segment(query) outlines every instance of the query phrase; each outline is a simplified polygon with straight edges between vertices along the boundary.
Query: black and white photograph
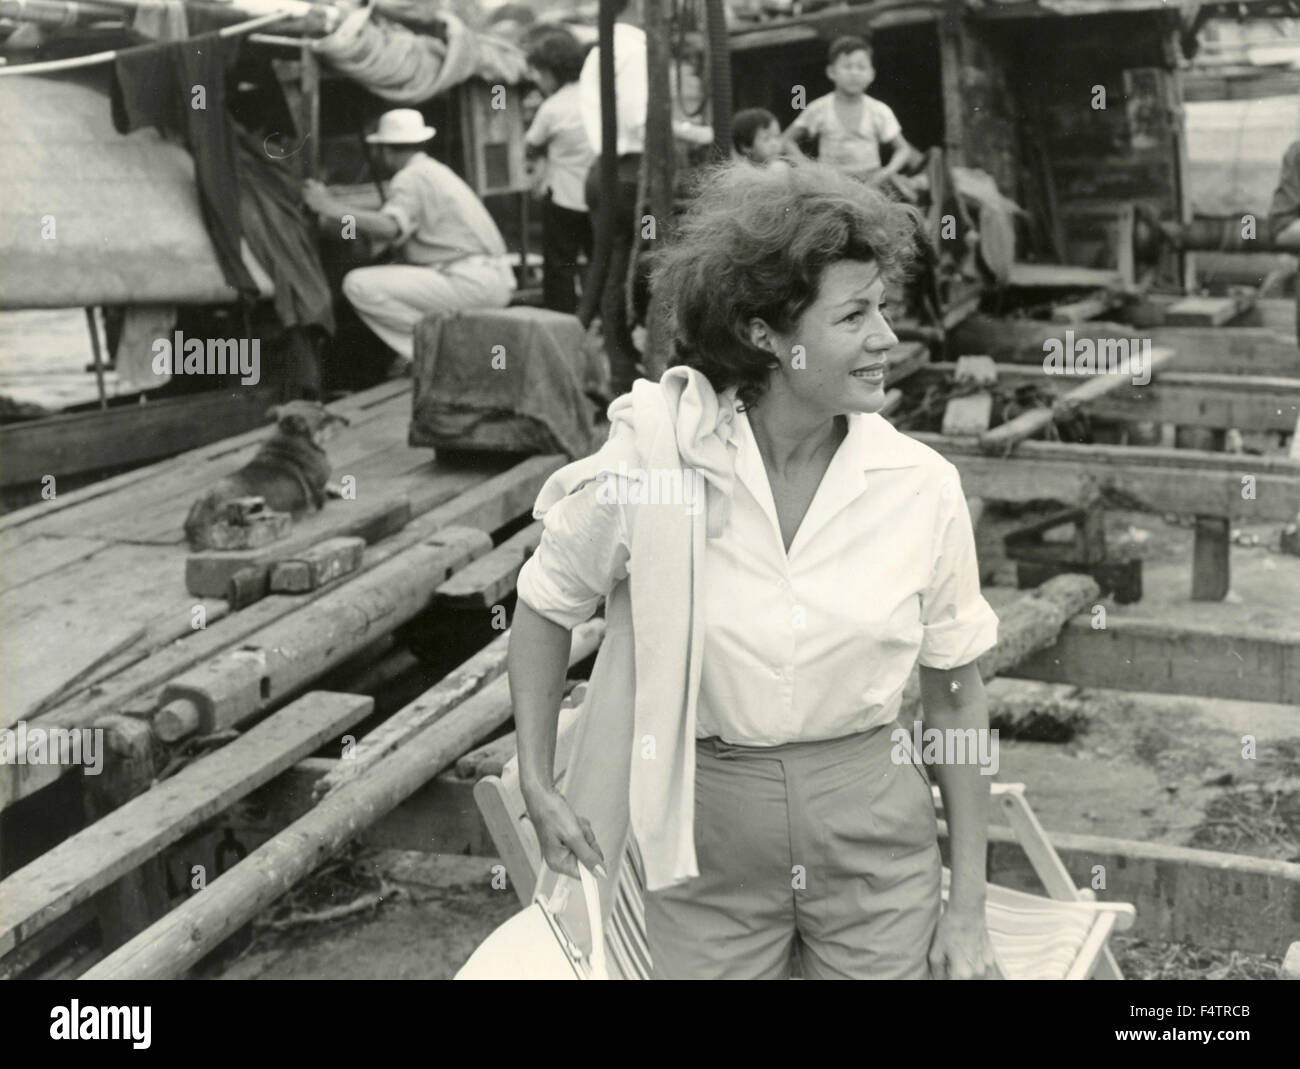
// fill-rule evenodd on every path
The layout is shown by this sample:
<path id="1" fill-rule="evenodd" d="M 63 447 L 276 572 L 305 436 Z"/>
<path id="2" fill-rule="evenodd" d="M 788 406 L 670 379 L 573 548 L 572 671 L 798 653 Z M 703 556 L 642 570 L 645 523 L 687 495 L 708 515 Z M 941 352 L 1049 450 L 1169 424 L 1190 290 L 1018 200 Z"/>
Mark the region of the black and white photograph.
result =
<path id="1" fill-rule="evenodd" d="M 1240 982 L 1300 979 L 1300 0 L 0 0 L 0 978 L 24 981 L 32 1036 L 164 1051 L 199 1007 L 176 986 L 59 986 L 68 980 L 1023 980 L 1013 995 L 931 995 L 951 1022 L 997 1013 L 1008 1034 L 1090 1053 L 1149 1043 L 1244 1046 L 1286 1026 L 1279 990 Z M 276 987 L 318 1021 L 388 1003 L 421 1018 L 416 988 Z M 246 983 L 198 997 L 218 1020 L 276 1010 Z M 1048 980 L 1147 981 L 1062 997 Z M 913 987 L 888 987 L 885 1005 L 914 1011 Z"/>

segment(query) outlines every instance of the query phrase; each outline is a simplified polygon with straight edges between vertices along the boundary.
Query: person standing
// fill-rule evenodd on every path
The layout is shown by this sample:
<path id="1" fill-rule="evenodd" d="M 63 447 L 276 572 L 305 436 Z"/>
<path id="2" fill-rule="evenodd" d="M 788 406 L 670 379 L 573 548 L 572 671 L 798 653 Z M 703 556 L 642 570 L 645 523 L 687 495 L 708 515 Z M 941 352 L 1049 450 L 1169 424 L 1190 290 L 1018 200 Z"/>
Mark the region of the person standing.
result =
<path id="1" fill-rule="evenodd" d="M 528 54 L 538 86 L 546 96 L 524 138 L 528 155 L 545 157 L 547 191 L 543 209 L 543 302 L 546 308 L 571 314 L 577 310 L 578 255 L 591 256 L 592 234 L 584 186 L 595 155 L 583 122 L 578 81 L 584 62 L 584 49 L 568 31 L 558 27 L 539 39 Z"/>
<path id="2" fill-rule="evenodd" d="M 903 136 L 901 126 L 890 106 L 866 93 L 875 78 L 872 47 L 867 38 L 846 35 L 833 41 L 829 49 L 827 76 L 835 88 L 832 92 L 810 102 L 784 134 L 787 149 L 793 154 L 803 155 L 798 143 L 802 139 L 816 140 L 819 159 L 857 178 L 880 181 L 900 172 L 915 152 Z M 880 146 L 888 146 L 892 152 L 889 164 L 882 168 Z"/>
<path id="3" fill-rule="evenodd" d="M 390 377 L 409 373 L 413 352 L 413 334 L 416 324 L 427 315 L 479 308 L 504 308 L 517 288 L 502 236 L 489 212 L 466 183 L 447 166 L 431 158 L 423 149 L 436 132 L 416 109 L 395 109 L 382 115 L 376 132 L 367 136 L 368 143 L 379 147 L 380 167 L 391 176 L 387 200 L 378 211 L 359 210 L 335 200 L 323 184 L 310 179 L 304 186 L 304 202 L 321 216 L 334 221 L 344 234 L 351 225 L 357 232 L 395 245 L 399 263 L 356 268 L 344 276 L 342 290 L 365 324 L 396 354 L 387 371 Z"/>
<path id="4" fill-rule="evenodd" d="M 886 315 L 886 293 L 915 257 L 915 214 L 831 167 L 806 161 L 775 169 L 737 160 L 712 174 L 661 253 L 652 278 L 674 314 L 676 365 L 611 404 L 609 441 L 598 453 L 560 469 L 543 485 L 534 510 L 545 531 L 520 575 L 508 657 L 522 794 L 548 868 L 575 877 L 579 863 L 595 873 L 605 901 L 618 892 L 621 863 L 644 870 L 644 919 L 653 972 L 660 978 L 787 978 L 796 953 L 808 978 L 980 978 L 994 962 L 985 922 L 988 781 L 971 758 L 948 752 L 933 763 L 949 822 L 951 881 L 946 910 L 941 907 L 941 863 L 930 783 L 896 732 L 905 686 L 918 663 L 923 721 L 943 734 L 988 732 L 987 706 L 977 660 L 997 643 L 998 618 L 982 596 L 972 524 L 956 467 L 882 418 L 889 350 L 898 343 Z M 605 598 L 607 625 L 562 789 L 552 776 L 559 708 L 573 629 Z"/>

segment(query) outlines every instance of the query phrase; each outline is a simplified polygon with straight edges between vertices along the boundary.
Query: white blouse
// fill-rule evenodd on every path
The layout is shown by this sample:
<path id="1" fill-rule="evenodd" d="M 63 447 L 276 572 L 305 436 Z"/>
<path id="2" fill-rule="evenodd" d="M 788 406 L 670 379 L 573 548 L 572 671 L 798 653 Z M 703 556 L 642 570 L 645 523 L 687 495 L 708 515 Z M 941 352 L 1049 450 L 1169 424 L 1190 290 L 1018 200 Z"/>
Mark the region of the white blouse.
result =
<path id="1" fill-rule="evenodd" d="M 704 649 L 697 715 L 697 736 L 715 735 L 732 744 L 764 746 L 837 737 L 890 723 L 898 716 L 902 691 L 915 664 L 950 669 L 973 661 L 997 643 L 997 617 L 981 594 L 972 527 L 957 469 L 939 453 L 899 432 L 879 415 L 854 414 L 787 554 L 766 472 L 745 413 L 737 412 L 730 427 L 737 477 L 724 532 L 706 544 L 703 611 Z M 654 561 L 630 561 L 628 524 L 635 521 L 635 495 L 628 492 L 630 476 L 607 474 L 587 484 L 546 511 L 541 544 L 519 574 L 518 596 L 539 614 L 568 628 L 592 616 L 604 595 L 635 567 L 654 569 Z"/>

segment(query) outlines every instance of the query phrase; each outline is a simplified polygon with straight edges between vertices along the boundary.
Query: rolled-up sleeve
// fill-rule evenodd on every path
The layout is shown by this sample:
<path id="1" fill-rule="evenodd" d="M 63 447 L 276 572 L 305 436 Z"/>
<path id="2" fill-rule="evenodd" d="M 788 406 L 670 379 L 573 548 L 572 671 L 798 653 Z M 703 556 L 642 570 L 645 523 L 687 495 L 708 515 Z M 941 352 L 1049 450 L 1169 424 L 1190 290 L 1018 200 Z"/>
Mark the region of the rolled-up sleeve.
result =
<path id="1" fill-rule="evenodd" d="M 618 477 L 608 473 L 584 484 L 546 510 L 543 520 L 543 533 L 537 549 L 521 569 L 517 586 L 519 599 L 547 619 L 570 630 L 591 617 L 610 590 L 628 575 L 629 552 L 624 511 L 620 502 L 627 498 L 618 494 Z"/>
<path id="2" fill-rule="evenodd" d="M 972 522 L 957 470 L 953 467 L 944 477 L 931 581 L 921 595 L 921 614 L 923 633 L 919 662 L 923 666 L 942 669 L 956 668 L 975 660 L 997 644 L 998 617 L 982 595 Z"/>

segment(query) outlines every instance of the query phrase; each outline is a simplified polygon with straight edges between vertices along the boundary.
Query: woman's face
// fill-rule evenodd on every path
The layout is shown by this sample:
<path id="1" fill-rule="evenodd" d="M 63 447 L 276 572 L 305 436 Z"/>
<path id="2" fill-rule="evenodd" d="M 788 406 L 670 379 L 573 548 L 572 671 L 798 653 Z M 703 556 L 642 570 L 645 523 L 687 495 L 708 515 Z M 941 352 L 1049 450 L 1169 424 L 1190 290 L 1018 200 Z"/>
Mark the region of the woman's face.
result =
<path id="1" fill-rule="evenodd" d="M 817 295 L 788 333 L 771 332 L 780 366 L 773 374 L 783 390 L 809 409 L 831 415 L 853 412 L 875 412 L 883 405 L 887 352 L 899 342 L 885 318 L 885 282 L 876 263 L 844 259 L 824 269 Z"/>

